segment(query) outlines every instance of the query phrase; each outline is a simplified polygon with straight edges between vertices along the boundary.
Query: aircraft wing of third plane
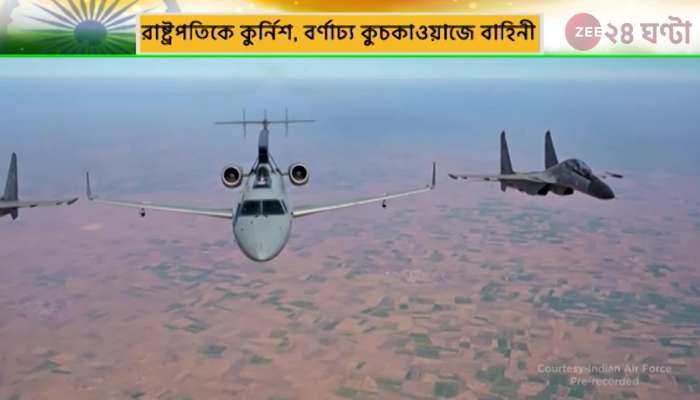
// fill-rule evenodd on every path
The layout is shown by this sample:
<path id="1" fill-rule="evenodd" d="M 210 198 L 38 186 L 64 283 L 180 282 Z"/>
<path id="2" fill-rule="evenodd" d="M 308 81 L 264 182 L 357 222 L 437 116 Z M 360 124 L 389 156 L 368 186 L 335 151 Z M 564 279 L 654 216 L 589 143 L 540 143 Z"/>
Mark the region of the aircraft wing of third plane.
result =
<path id="1" fill-rule="evenodd" d="M 516 180 L 523 181 L 527 181 L 535 183 L 554 183 L 553 180 L 541 174 L 529 174 L 525 173 L 513 174 L 480 175 L 474 174 L 453 174 L 451 173 L 447 175 L 453 179 L 460 179 L 482 181 L 511 181 Z"/>
<path id="2" fill-rule="evenodd" d="M 79 199 L 77 198 L 66 199 L 48 200 L 31 201 L 31 200 L 7 201 L 0 201 L 0 209 L 28 208 L 42 207 L 53 206 L 57 206 L 65 204 L 67 205 L 71 205 Z"/>

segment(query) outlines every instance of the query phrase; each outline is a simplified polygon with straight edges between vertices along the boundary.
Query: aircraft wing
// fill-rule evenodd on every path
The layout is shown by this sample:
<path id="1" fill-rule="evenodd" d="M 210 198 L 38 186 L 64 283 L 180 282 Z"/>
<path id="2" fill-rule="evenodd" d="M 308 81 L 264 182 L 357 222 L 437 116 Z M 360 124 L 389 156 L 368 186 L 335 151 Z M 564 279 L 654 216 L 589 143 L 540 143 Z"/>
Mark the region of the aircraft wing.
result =
<path id="1" fill-rule="evenodd" d="M 447 175 L 455 180 L 459 179 L 481 181 L 521 181 L 544 184 L 551 183 L 556 183 L 547 177 L 540 174 L 531 174 L 527 173 L 515 174 L 480 175 L 470 174 L 450 174 Z"/>
<path id="2" fill-rule="evenodd" d="M 216 218 L 229 219 L 233 219 L 233 209 L 231 208 L 214 209 L 210 208 L 203 208 L 174 205 L 156 204 L 149 202 L 129 202 L 108 200 L 99 198 L 92 193 L 90 182 L 89 174 L 86 174 L 87 190 L 87 196 L 89 200 L 99 203 L 124 207 L 137 208 L 141 210 L 151 210 L 171 212 L 212 217 Z"/>
<path id="3" fill-rule="evenodd" d="M 401 192 L 385 194 L 381 196 L 357 199 L 346 202 L 319 206 L 304 206 L 296 208 L 292 211 L 292 216 L 296 218 L 336 210 L 362 205 L 380 202 L 384 202 L 388 200 L 424 193 L 433 190 L 435 187 L 435 178 L 436 170 L 435 163 L 433 163 L 432 176 L 431 184 L 422 188 Z"/>
<path id="4" fill-rule="evenodd" d="M 71 205 L 75 203 L 79 198 L 72 198 L 70 199 L 44 200 L 34 201 L 29 200 L 7 201 L 0 201 L 0 209 L 32 208 L 39 207 L 59 206 L 64 204 Z"/>

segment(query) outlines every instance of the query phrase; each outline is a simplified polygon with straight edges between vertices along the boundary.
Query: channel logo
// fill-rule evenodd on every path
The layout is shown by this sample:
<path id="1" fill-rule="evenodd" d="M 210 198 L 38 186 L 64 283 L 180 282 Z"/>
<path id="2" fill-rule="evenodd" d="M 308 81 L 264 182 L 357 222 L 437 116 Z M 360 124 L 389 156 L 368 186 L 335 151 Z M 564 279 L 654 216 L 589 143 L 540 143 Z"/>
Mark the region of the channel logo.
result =
<path id="1" fill-rule="evenodd" d="M 570 18 L 566 25 L 565 32 L 566 38 L 569 44 L 576 50 L 585 51 L 592 49 L 599 43 L 603 34 L 603 30 L 600 23 L 597 18 L 590 14 L 586 13 L 579 13 Z"/>

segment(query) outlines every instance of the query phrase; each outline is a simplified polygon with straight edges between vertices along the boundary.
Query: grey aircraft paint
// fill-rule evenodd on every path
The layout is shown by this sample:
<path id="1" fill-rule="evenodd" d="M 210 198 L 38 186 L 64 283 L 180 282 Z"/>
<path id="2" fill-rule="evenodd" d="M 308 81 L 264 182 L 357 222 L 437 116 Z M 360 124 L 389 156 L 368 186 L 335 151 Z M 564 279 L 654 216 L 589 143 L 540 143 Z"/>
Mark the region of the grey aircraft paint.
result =
<path id="1" fill-rule="evenodd" d="M 549 130 L 545 136 L 545 170 L 540 171 L 517 173 L 513 171 L 505 133 L 501 132 L 501 174 L 497 175 L 447 174 L 454 179 L 459 179 L 485 181 L 495 181 L 500 182 L 503 191 L 510 187 L 530 195 L 544 196 L 551 192 L 563 196 L 570 195 L 577 191 L 599 199 L 607 200 L 615 197 L 613 190 L 601 178 L 611 177 L 616 178 L 622 178 L 622 175 L 609 172 L 596 176 L 584 161 L 577 159 L 568 159 L 559 163 Z"/>
<path id="2" fill-rule="evenodd" d="M 89 174 L 86 174 L 87 196 L 89 200 L 111 205 L 138 208 L 140 216 L 146 216 L 146 210 L 166 211 L 228 219 L 232 220 L 233 235 L 238 246 L 247 257 L 254 261 L 263 262 L 271 260 L 281 253 L 290 238 L 293 219 L 320 213 L 361 205 L 380 202 L 384 208 L 388 200 L 431 191 L 435 186 L 435 166 L 433 162 L 432 183 L 422 188 L 396 193 L 321 206 L 293 207 L 286 191 L 285 180 L 290 179 L 293 183 L 296 177 L 291 176 L 293 164 L 287 172 L 280 169 L 269 151 L 269 126 L 273 124 L 284 124 L 286 128 L 291 123 L 313 122 L 309 120 L 290 120 L 286 115 L 284 120 L 268 120 L 266 116 L 262 121 L 246 121 L 244 112 L 244 119 L 240 121 L 231 121 L 217 122 L 216 125 L 242 125 L 244 129 L 250 124 L 262 124 L 262 129 L 259 134 L 257 158 L 248 173 L 232 171 L 229 176 L 226 166 L 221 178 L 242 179 L 240 199 L 235 207 L 219 209 L 208 209 L 183 206 L 159 205 L 146 202 L 126 202 L 101 199 L 94 195 L 91 188 Z M 302 182 L 296 181 L 297 186 L 305 184 L 306 180 Z M 231 183 L 230 188 L 239 186 Z"/>
<path id="3" fill-rule="evenodd" d="M 41 200 L 35 201 L 19 200 L 18 173 L 18 167 L 17 156 L 14 152 L 11 157 L 5 188 L 3 195 L 0 199 L 0 218 L 9 215 L 14 220 L 18 218 L 20 208 L 27 208 L 43 207 L 52 206 L 56 206 L 64 204 L 71 205 L 76 202 L 78 198 L 55 200 Z"/>
<path id="4" fill-rule="evenodd" d="M 269 147 L 269 131 L 266 123 L 259 135 L 258 157 L 246 180 L 233 221 L 233 231 L 236 242 L 244 254 L 255 261 L 267 261 L 277 256 L 284 248 L 289 239 L 292 225 L 292 205 L 287 195 L 284 182 L 285 178 L 284 174 L 277 166 L 268 151 Z M 255 204 L 257 201 L 260 212 L 251 213 L 243 213 L 242 206 L 246 204 Z M 266 204 L 270 204 L 274 201 L 278 201 L 282 211 L 274 213 L 266 211 Z"/>

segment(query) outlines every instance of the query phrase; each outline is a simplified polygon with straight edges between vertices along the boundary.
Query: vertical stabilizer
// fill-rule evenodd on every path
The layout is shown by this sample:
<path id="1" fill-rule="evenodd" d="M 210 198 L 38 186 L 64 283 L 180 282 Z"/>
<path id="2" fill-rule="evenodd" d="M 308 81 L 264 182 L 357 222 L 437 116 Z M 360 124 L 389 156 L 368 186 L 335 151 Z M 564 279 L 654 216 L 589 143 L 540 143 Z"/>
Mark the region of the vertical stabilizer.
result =
<path id="1" fill-rule="evenodd" d="M 269 163 L 269 132 L 267 128 L 265 128 L 260 131 L 259 135 L 258 152 L 258 163 Z"/>
<path id="2" fill-rule="evenodd" d="M 17 166 L 17 157 L 14 152 L 12 155 L 7 178 L 5 190 L 3 197 L 4 200 L 9 201 L 18 201 L 18 189 Z"/>
<path id="3" fill-rule="evenodd" d="M 6 184 L 5 191 L 3 196 L 3 200 L 8 201 L 18 201 L 18 188 L 17 165 L 17 157 L 15 153 L 13 153 L 11 158 Z M 17 219 L 18 215 L 18 209 L 16 208 L 10 210 L 10 214 L 13 220 Z"/>
<path id="4" fill-rule="evenodd" d="M 507 141 L 506 140 L 505 131 L 503 131 L 500 138 L 501 144 L 501 165 L 500 174 L 512 174 L 514 173 L 511 162 Z M 501 182 L 501 190 L 504 191 L 506 190 L 506 186 L 505 182 Z"/>
<path id="5" fill-rule="evenodd" d="M 549 168 L 559 163 L 551 137 L 550 131 L 547 131 L 545 137 L 545 168 Z"/>
<path id="6" fill-rule="evenodd" d="M 506 139 L 504 130 L 501 134 L 501 169 L 500 174 L 513 174 L 513 170 L 509 153 L 508 145 Z"/>

